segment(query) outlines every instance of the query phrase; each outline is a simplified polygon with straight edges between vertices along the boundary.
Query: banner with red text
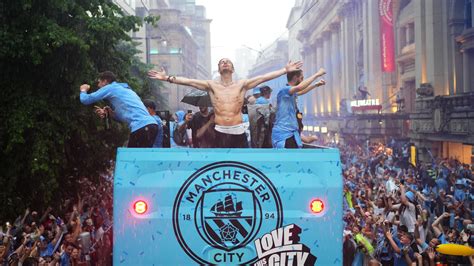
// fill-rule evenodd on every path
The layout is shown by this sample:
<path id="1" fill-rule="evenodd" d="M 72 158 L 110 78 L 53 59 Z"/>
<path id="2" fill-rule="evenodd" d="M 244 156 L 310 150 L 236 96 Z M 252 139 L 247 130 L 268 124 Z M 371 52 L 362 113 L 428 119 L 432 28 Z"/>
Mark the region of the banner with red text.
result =
<path id="1" fill-rule="evenodd" d="M 381 64 L 383 72 L 391 72 L 395 70 L 394 47 L 393 17 L 392 8 L 392 0 L 379 0 L 379 13 L 380 25 L 381 39 L 380 43 L 381 47 Z"/>

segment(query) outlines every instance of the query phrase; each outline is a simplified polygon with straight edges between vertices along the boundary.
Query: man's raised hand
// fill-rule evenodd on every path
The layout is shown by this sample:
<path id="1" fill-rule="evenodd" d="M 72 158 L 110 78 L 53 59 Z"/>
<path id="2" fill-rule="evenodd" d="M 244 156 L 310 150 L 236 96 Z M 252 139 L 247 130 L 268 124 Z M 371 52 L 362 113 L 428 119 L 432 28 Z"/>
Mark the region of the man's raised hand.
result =
<path id="1" fill-rule="evenodd" d="M 80 91 L 82 92 L 86 92 L 90 89 L 90 85 L 86 84 L 82 84 L 80 87 Z"/>
<path id="2" fill-rule="evenodd" d="M 291 62 L 291 59 L 285 67 L 285 69 L 287 73 L 296 71 L 300 69 L 303 65 L 304 64 L 300 61 L 295 62 Z"/>
<path id="3" fill-rule="evenodd" d="M 320 68 L 317 73 L 317 75 L 318 77 L 323 75 L 326 74 L 326 70 L 324 68 Z"/>
<path id="4" fill-rule="evenodd" d="M 99 117 L 103 119 L 104 118 L 108 115 L 108 112 L 107 107 L 109 106 L 107 106 L 103 108 L 102 108 L 98 106 L 93 106 L 95 107 L 95 111 L 94 111 Z"/>
<path id="5" fill-rule="evenodd" d="M 160 71 L 152 70 L 151 69 L 148 73 L 148 77 L 152 79 L 165 80 L 167 79 L 167 74 L 163 67 L 161 67 Z"/>
<path id="6" fill-rule="evenodd" d="M 323 79 L 320 80 L 314 85 L 318 86 L 322 86 L 326 84 L 326 81 Z"/>

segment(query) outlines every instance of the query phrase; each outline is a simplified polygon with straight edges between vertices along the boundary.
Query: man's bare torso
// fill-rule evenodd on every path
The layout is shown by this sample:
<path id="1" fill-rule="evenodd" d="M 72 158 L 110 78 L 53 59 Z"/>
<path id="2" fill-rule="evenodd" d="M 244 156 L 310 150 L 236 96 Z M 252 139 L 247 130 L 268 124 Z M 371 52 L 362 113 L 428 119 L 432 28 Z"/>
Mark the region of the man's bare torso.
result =
<path id="1" fill-rule="evenodd" d="M 225 86 L 219 81 L 209 81 L 210 88 L 209 93 L 214 110 L 215 116 L 215 124 L 223 126 L 230 126 L 237 125 L 242 123 L 242 114 L 241 112 L 244 101 L 246 91 L 243 87 L 246 81 L 242 80 L 240 81 L 233 82 Z"/>

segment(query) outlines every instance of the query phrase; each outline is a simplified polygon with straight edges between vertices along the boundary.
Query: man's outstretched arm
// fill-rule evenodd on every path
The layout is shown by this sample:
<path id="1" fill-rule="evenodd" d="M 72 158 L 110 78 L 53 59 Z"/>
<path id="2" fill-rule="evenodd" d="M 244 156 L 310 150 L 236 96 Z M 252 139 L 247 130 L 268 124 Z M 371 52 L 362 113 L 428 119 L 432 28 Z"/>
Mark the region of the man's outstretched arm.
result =
<path id="1" fill-rule="evenodd" d="M 246 81 L 243 88 L 247 90 L 254 88 L 260 84 L 262 83 L 278 77 L 287 73 L 299 70 L 302 66 L 304 64 L 300 61 L 296 62 L 292 62 L 290 61 L 285 67 L 285 68 L 262 75 L 246 80 Z"/>
<path id="2" fill-rule="evenodd" d="M 319 71 L 314 74 L 310 77 L 304 80 L 299 84 L 297 86 L 291 87 L 290 91 L 289 92 L 290 94 L 297 93 L 304 90 L 305 89 L 313 82 L 319 77 L 325 74 L 326 74 L 326 72 L 324 68 L 320 68 Z"/>
<path id="3" fill-rule="evenodd" d="M 204 80 L 191 79 L 182 77 L 170 76 L 169 77 L 163 68 L 162 67 L 160 71 L 152 70 L 151 69 L 148 73 L 149 78 L 164 81 L 169 81 L 167 82 L 183 85 L 190 86 L 200 90 L 207 91 L 210 87 L 208 81 Z"/>
<path id="4" fill-rule="evenodd" d="M 304 89 L 298 92 L 297 95 L 303 95 L 307 93 L 317 87 L 322 86 L 326 84 L 325 80 L 322 79 L 320 80 L 316 83 L 312 85 L 311 85 Z"/>

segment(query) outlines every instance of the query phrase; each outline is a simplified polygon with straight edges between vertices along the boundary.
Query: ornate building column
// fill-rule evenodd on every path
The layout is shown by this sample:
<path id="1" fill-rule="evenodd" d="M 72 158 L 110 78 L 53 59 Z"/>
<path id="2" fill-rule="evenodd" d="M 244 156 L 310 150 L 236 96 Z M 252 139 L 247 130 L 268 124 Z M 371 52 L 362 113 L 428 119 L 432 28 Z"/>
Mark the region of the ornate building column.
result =
<path id="1" fill-rule="evenodd" d="M 331 97 L 331 91 L 333 88 L 333 84 L 331 84 L 333 73 L 331 73 L 332 68 L 331 41 L 331 31 L 325 31 L 322 33 L 323 39 L 323 58 L 324 58 L 322 67 L 323 67 L 329 71 L 326 75 L 326 79 L 331 82 L 328 82 L 322 89 L 322 96 L 324 108 L 324 113 L 328 113 L 332 112 L 331 100 L 330 95 Z"/>
<path id="2" fill-rule="evenodd" d="M 317 48 L 316 50 L 317 54 L 317 66 L 318 68 L 323 67 L 324 63 L 323 48 L 323 44 L 324 42 L 322 38 L 318 38 L 315 43 Z M 318 100 L 318 107 L 319 113 L 320 115 L 324 113 L 324 108 L 325 104 L 324 103 L 324 90 L 325 86 L 321 86 L 317 90 L 316 96 Z"/>
<path id="3" fill-rule="evenodd" d="M 341 58 L 340 33 L 341 28 L 339 22 L 335 22 L 330 25 L 330 29 L 332 34 L 331 37 L 332 38 L 331 43 L 332 47 L 331 51 L 332 65 L 331 71 L 332 73 L 331 100 L 332 112 L 336 113 L 340 111 L 339 107 L 341 96 L 341 86 L 342 82 L 341 81 L 342 77 Z"/>
<path id="4" fill-rule="evenodd" d="M 341 26 L 339 42 L 340 50 L 341 48 L 340 55 L 340 65 L 341 73 L 340 88 L 341 92 L 340 96 L 342 100 L 347 98 L 347 64 L 347 23 L 345 15 L 346 10 L 345 12 L 344 6 L 340 6 L 342 7 L 338 10 L 338 15 L 341 19 Z"/>
<path id="5" fill-rule="evenodd" d="M 427 67 L 426 52 L 426 42 L 427 42 L 425 33 L 426 23 L 424 18 L 425 16 L 425 1 L 414 1 L 415 32 L 415 60 L 416 82 L 416 88 L 419 88 L 421 83 L 427 82 Z"/>
<path id="6" fill-rule="evenodd" d="M 434 95 L 444 95 L 446 85 L 444 72 L 445 58 L 445 49 L 443 38 L 448 37 L 440 32 L 443 27 L 443 12 L 442 8 L 443 4 L 443 0 L 432 0 L 430 1 L 426 1 L 425 10 L 426 27 L 424 31 L 426 37 L 427 82 L 429 82 L 434 89 Z"/>
<path id="7" fill-rule="evenodd" d="M 305 96 L 308 102 L 308 107 L 309 113 L 316 115 L 318 115 L 319 111 L 319 99 L 316 95 L 318 88 L 316 88 L 316 89 Z M 316 42 L 315 42 L 311 44 L 311 50 L 313 51 L 313 55 L 311 63 L 311 67 L 309 70 L 305 70 L 305 75 L 307 76 L 311 75 L 317 71 L 318 67 L 319 67 L 317 63 L 318 57 L 317 52 L 318 46 Z"/>
<path id="8" fill-rule="evenodd" d="M 462 32 L 464 28 L 464 19 L 459 19 L 453 18 L 448 20 L 449 42 L 449 50 L 451 62 L 451 68 L 448 74 L 449 80 L 449 94 L 452 95 L 459 94 L 464 92 L 464 83 L 463 60 L 463 55 L 460 50 L 458 45 L 456 39 Z M 457 13 L 453 15 L 458 15 Z"/>
<path id="9" fill-rule="evenodd" d="M 308 69 L 311 67 L 311 62 L 313 58 L 313 52 L 310 45 L 307 42 L 308 39 L 306 37 L 302 50 L 302 52 L 303 70 Z M 307 100 L 303 97 L 298 99 L 298 104 L 296 104 L 304 109 L 300 110 L 302 112 L 308 114 L 306 113 L 311 113 L 311 108 L 309 105 Z"/>
<path id="10" fill-rule="evenodd" d="M 341 26 L 341 36 L 342 49 L 341 58 L 342 70 L 343 76 L 341 85 L 344 93 L 341 97 L 347 100 L 345 104 L 350 104 L 350 100 L 351 100 L 354 94 L 353 88 L 355 87 L 357 78 L 356 75 L 355 49 L 356 45 L 355 26 L 354 6 L 353 2 L 347 2 L 341 7 L 339 11 L 339 15 L 342 19 Z"/>

